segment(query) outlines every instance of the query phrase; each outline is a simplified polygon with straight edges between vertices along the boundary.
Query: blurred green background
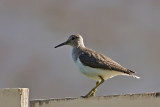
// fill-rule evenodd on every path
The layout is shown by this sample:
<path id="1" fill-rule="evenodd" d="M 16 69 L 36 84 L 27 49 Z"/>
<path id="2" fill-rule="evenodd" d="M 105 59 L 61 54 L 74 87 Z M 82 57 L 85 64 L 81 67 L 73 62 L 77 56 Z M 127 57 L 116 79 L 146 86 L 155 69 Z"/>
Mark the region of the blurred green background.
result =
<path id="1" fill-rule="evenodd" d="M 56 49 L 53 47 L 64 41 L 72 34 L 78 33 L 82 35 L 86 46 L 104 54 L 110 57 L 125 67 L 134 71 L 142 78 L 138 80 L 133 78 L 121 76 L 110 79 L 100 86 L 96 96 L 131 93 L 158 92 L 160 91 L 160 41 L 160 0 L 0 0 L 0 88 L 10 88 L 25 87 L 30 88 L 30 98 L 53 98 L 74 97 L 78 97 L 86 94 L 95 85 L 95 81 L 88 78 L 78 72 L 72 60 L 71 53 L 71 47 L 67 46 Z"/>

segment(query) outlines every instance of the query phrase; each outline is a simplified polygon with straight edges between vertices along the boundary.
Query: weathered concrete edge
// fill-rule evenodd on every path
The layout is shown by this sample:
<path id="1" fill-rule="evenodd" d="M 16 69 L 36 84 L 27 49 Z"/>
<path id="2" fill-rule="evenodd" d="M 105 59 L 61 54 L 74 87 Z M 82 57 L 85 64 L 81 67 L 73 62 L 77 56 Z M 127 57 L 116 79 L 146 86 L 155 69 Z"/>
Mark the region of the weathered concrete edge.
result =
<path id="1" fill-rule="evenodd" d="M 21 107 L 29 107 L 29 89 L 27 88 L 18 88 L 19 92 L 20 90 L 21 96 Z"/>
<path id="2" fill-rule="evenodd" d="M 146 93 L 132 94 L 127 94 L 117 95 L 103 96 L 98 96 L 87 98 L 88 99 L 99 99 L 104 98 L 102 99 L 106 98 L 104 99 L 109 99 L 117 97 L 124 97 L 124 98 L 126 97 L 130 97 L 134 96 L 134 98 L 139 97 L 147 97 L 145 96 L 152 97 L 159 97 L 160 99 L 160 92 L 153 92 L 151 93 Z M 58 99 L 54 98 L 46 99 L 35 99 L 30 101 L 30 103 L 34 104 L 32 103 L 39 103 L 37 102 L 42 103 L 44 103 L 42 102 L 47 103 L 50 101 L 65 101 L 72 100 L 83 99 L 87 99 L 85 98 L 79 97 L 81 98 L 64 98 Z"/>
<path id="3" fill-rule="evenodd" d="M 0 88 L 0 94 L 1 102 L 0 100 L 1 105 L 0 106 L 6 106 L 4 107 L 13 106 L 16 107 L 14 106 L 25 107 L 29 107 L 29 89 L 27 88 Z"/>

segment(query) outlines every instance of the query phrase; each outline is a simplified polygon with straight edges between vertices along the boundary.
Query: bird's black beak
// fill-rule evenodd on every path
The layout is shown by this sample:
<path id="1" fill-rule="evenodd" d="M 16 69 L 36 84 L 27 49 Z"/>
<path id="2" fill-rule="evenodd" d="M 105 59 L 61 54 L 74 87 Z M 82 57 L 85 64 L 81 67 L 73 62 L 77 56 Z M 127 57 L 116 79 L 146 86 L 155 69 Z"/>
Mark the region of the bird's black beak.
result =
<path id="1" fill-rule="evenodd" d="M 54 47 L 57 48 L 61 46 L 69 44 L 68 43 L 68 41 L 64 42 Z"/>

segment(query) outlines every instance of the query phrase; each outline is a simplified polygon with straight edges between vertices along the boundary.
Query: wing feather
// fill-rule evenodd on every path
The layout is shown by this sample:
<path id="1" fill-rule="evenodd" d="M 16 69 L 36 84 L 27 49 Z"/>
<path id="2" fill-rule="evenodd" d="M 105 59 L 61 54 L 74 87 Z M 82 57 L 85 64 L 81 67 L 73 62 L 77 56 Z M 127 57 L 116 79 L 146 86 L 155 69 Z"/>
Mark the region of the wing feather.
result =
<path id="1" fill-rule="evenodd" d="M 125 68 L 116 62 L 109 58 L 99 53 L 89 49 L 88 49 L 85 51 L 81 52 L 81 54 L 79 56 L 80 61 L 84 64 L 82 65 L 88 66 L 94 68 L 102 69 L 107 70 L 112 70 L 122 72 L 128 74 L 136 73 L 132 71 Z"/>

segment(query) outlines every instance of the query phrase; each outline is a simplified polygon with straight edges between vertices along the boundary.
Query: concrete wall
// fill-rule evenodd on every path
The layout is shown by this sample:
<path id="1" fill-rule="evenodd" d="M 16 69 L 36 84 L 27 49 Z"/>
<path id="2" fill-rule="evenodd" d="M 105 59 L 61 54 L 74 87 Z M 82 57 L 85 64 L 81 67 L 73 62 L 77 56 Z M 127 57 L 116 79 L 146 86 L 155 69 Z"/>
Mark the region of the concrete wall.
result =
<path id="1" fill-rule="evenodd" d="M 37 100 L 31 100 L 30 103 L 30 107 L 160 107 L 160 93 L 147 93 L 143 94 L 132 94 L 122 95 L 104 96 L 99 97 L 83 98 L 73 98 L 55 99 Z M 20 88 L 16 89 L 0 89 L 0 107 L 29 107 L 28 100 L 29 102 L 29 89 L 25 88 Z"/>
<path id="2" fill-rule="evenodd" d="M 0 107 L 28 107 L 28 103 L 29 89 L 25 88 L 18 88 L 16 89 L 0 89 Z"/>
<path id="3" fill-rule="evenodd" d="M 147 93 L 143 94 L 135 94 L 121 95 L 107 96 L 87 98 L 72 98 L 56 99 L 40 100 L 36 100 L 30 101 L 30 107 L 160 107 L 160 93 Z"/>

